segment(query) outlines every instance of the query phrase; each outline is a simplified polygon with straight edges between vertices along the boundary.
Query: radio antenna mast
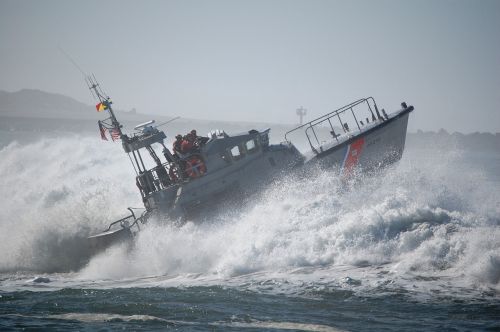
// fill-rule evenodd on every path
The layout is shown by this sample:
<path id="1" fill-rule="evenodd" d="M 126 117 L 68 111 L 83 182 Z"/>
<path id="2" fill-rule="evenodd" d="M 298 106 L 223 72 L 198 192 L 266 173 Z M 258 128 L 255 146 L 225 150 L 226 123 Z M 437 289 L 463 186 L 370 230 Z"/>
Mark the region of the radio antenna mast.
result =
<path id="1" fill-rule="evenodd" d="M 112 102 L 109 96 L 103 91 L 93 74 L 85 77 L 86 82 L 93 95 L 99 102 L 96 108 L 102 107 L 104 110 L 108 110 L 109 112 L 112 125 L 119 133 L 122 138 L 123 134 L 121 130 L 121 125 L 116 118 L 111 106 Z"/>

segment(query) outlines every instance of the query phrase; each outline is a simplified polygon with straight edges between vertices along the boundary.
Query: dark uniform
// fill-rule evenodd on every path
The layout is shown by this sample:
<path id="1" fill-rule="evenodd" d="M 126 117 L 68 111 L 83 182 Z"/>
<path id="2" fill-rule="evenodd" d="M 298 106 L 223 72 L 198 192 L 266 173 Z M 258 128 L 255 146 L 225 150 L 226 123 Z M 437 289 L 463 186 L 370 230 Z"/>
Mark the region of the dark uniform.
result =
<path id="1" fill-rule="evenodd" d="M 174 154 L 181 153 L 181 150 L 183 139 L 182 135 L 178 134 L 176 137 L 176 141 L 174 141 L 173 146 L 173 150 Z"/>
<path id="2" fill-rule="evenodd" d="M 208 137 L 198 136 L 197 137 L 197 132 L 194 128 L 190 133 L 194 138 L 195 144 L 199 146 L 204 145 L 209 139 Z"/>

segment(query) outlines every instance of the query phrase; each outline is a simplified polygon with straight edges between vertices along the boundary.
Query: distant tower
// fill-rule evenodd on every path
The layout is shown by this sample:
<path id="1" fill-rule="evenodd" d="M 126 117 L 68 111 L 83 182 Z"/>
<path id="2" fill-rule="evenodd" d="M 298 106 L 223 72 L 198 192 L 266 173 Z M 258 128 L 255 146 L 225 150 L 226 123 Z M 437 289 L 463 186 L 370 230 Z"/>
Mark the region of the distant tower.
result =
<path id="1" fill-rule="evenodd" d="M 300 125 L 304 124 L 303 123 L 303 118 L 307 113 L 307 109 L 303 108 L 303 106 L 302 106 L 296 110 L 296 114 L 299 116 L 300 120 Z"/>

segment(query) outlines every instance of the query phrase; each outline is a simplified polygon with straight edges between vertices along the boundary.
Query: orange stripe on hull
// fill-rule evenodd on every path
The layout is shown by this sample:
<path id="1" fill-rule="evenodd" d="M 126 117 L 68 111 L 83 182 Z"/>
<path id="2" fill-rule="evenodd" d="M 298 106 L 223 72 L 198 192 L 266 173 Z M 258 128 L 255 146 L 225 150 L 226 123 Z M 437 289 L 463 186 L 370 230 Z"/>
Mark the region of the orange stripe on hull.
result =
<path id="1" fill-rule="evenodd" d="M 352 171 L 358 163 L 359 158 L 361 154 L 364 144 L 364 137 L 361 137 L 349 145 L 347 151 L 343 164 L 343 173 L 346 177 L 347 176 L 351 175 Z"/>

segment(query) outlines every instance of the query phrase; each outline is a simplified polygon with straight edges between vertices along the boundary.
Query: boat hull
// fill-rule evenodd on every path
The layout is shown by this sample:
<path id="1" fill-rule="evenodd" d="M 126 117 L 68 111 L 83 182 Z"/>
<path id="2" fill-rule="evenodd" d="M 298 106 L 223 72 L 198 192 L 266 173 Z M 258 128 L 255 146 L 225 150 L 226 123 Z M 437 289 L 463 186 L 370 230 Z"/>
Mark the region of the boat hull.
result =
<path id="1" fill-rule="evenodd" d="M 88 237 L 89 242 L 89 247 L 90 251 L 94 254 L 102 251 L 114 244 L 130 241 L 133 237 L 133 235 L 130 228 L 124 228 L 122 227 L 111 231 L 107 231 Z"/>
<path id="2" fill-rule="evenodd" d="M 370 128 L 360 132 L 341 143 L 327 148 L 322 148 L 319 153 L 308 161 L 308 164 L 319 165 L 324 168 L 338 168 L 343 175 L 349 175 L 356 169 L 368 171 L 389 165 L 401 159 L 404 150 L 407 128 L 409 114 L 414 108 L 410 106 L 395 113 L 390 115 L 386 120 Z"/>
<path id="3" fill-rule="evenodd" d="M 280 176 L 292 175 L 293 170 L 309 173 L 319 165 L 322 169 L 339 168 L 342 175 L 349 176 L 356 170 L 368 171 L 389 165 L 401 159 L 404 148 L 409 114 L 414 109 L 410 106 L 393 113 L 385 118 L 377 120 L 362 128 L 358 131 L 349 133 L 340 140 L 320 147 L 319 152 L 309 159 L 304 158 L 292 144 L 288 143 L 266 147 L 261 154 L 249 155 L 242 159 L 243 163 L 236 162 L 214 174 L 208 175 L 192 181 L 186 182 L 179 186 L 174 187 L 151 194 L 148 198 L 148 206 L 158 209 L 160 213 L 175 219 L 192 218 L 201 215 L 205 216 L 218 213 L 219 207 L 230 210 L 235 206 L 240 206 L 242 201 L 248 201 L 250 196 Z"/>

